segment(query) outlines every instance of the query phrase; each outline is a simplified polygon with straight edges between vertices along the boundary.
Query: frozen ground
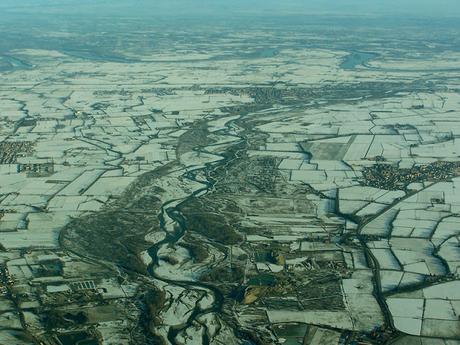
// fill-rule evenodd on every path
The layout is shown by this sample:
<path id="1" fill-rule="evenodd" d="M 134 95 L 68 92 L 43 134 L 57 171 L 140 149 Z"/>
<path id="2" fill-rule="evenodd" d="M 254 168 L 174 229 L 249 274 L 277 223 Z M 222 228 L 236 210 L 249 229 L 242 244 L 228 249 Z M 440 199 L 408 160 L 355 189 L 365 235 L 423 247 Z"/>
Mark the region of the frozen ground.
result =
<path id="1" fill-rule="evenodd" d="M 99 44 L 105 51 L 113 28 L 86 34 L 95 45 L 87 49 L 67 49 L 54 39 L 72 40 L 64 29 L 32 33 L 51 39 L 42 49 L 20 46 L 7 50 L 17 64 L 0 72 L 0 344 L 95 344 L 287 344 L 459 344 L 460 195 L 460 101 L 456 36 L 431 35 L 412 29 L 381 31 L 357 42 L 354 30 L 339 36 L 320 27 L 260 28 L 222 28 L 214 36 L 194 25 L 181 33 L 142 30 L 127 20 L 132 31 L 117 34 L 118 42 L 111 55 L 100 56 Z M 347 68 L 346 61 L 359 51 L 374 51 L 372 60 Z M 155 46 L 148 39 L 155 32 Z"/>

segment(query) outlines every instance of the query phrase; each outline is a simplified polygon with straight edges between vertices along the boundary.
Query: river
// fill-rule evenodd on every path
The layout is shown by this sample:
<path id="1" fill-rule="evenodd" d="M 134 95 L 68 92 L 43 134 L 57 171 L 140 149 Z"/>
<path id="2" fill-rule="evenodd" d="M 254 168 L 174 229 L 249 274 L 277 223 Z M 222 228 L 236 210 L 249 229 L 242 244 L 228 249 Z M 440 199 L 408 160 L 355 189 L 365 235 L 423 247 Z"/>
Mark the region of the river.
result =
<path id="1" fill-rule="evenodd" d="M 194 171 L 206 169 L 212 169 L 221 164 L 226 164 L 232 158 L 218 156 L 225 159 L 218 159 L 194 170 L 185 173 L 184 177 L 194 182 L 200 183 L 204 186 L 195 190 L 188 196 L 180 200 L 175 199 L 167 201 L 162 205 L 159 217 L 160 226 L 161 230 L 165 232 L 166 236 L 163 240 L 155 244 L 149 248 L 148 253 L 152 259 L 152 263 L 148 267 L 149 274 L 154 278 L 169 284 L 179 286 L 188 290 L 196 290 L 205 291 L 213 295 L 213 301 L 210 307 L 203 309 L 196 305 L 184 325 L 169 328 L 168 335 L 168 341 L 173 345 L 178 344 L 176 337 L 183 331 L 194 324 L 202 316 L 209 313 L 213 313 L 219 315 L 222 311 L 225 297 L 218 288 L 211 284 L 193 280 L 175 280 L 163 277 L 162 275 L 157 273 L 156 269 L 161 265 L 161 261 L 158 256 L 159 250 L 165 245 L 175 246 L 185 234 L 187 230 L 187 226 L 185 218 L 179 210 L 181 204 L 185 203 L 191 199 L 209 192 L 217 181 L 208 181 L 196 180 Z M 202 344 L 209 345 L 211 340 L 207 327 L 202 324 L 205 330 L 202 340 Z M 228 129 L 234 128 L 234 123 L 242 117 L 236 118 L 233 116 L 231 120 L 225 124 Z M 171 221 L 175 224 L 175 231 L 171 232 Z M 233 156 L 237 156 L 240 150 L 236 150 Z M 253 343 L 245 341 L 249 345 Z"/>

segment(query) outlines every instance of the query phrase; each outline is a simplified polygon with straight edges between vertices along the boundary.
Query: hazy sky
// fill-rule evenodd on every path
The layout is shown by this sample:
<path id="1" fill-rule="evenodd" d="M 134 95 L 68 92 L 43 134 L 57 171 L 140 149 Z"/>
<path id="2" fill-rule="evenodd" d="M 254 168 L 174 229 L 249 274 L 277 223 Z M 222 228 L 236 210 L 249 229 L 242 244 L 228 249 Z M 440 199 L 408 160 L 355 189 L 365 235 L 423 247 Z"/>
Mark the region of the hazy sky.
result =
<path id="1" fill-rule="evenodd" d="M 401 15 L 447 17 L 460 17 L 460 0 L 0 0 L 0 8 L 15 12 L 60 12 L 65 14 L 98 12 L 100 14 L 124 14 L 165 15 L 169 14 L 178 15 L 186 14 L 215 13 L 223 15 L 230 13 L 235 14 L 308 14 L 371 15 Z"/>

